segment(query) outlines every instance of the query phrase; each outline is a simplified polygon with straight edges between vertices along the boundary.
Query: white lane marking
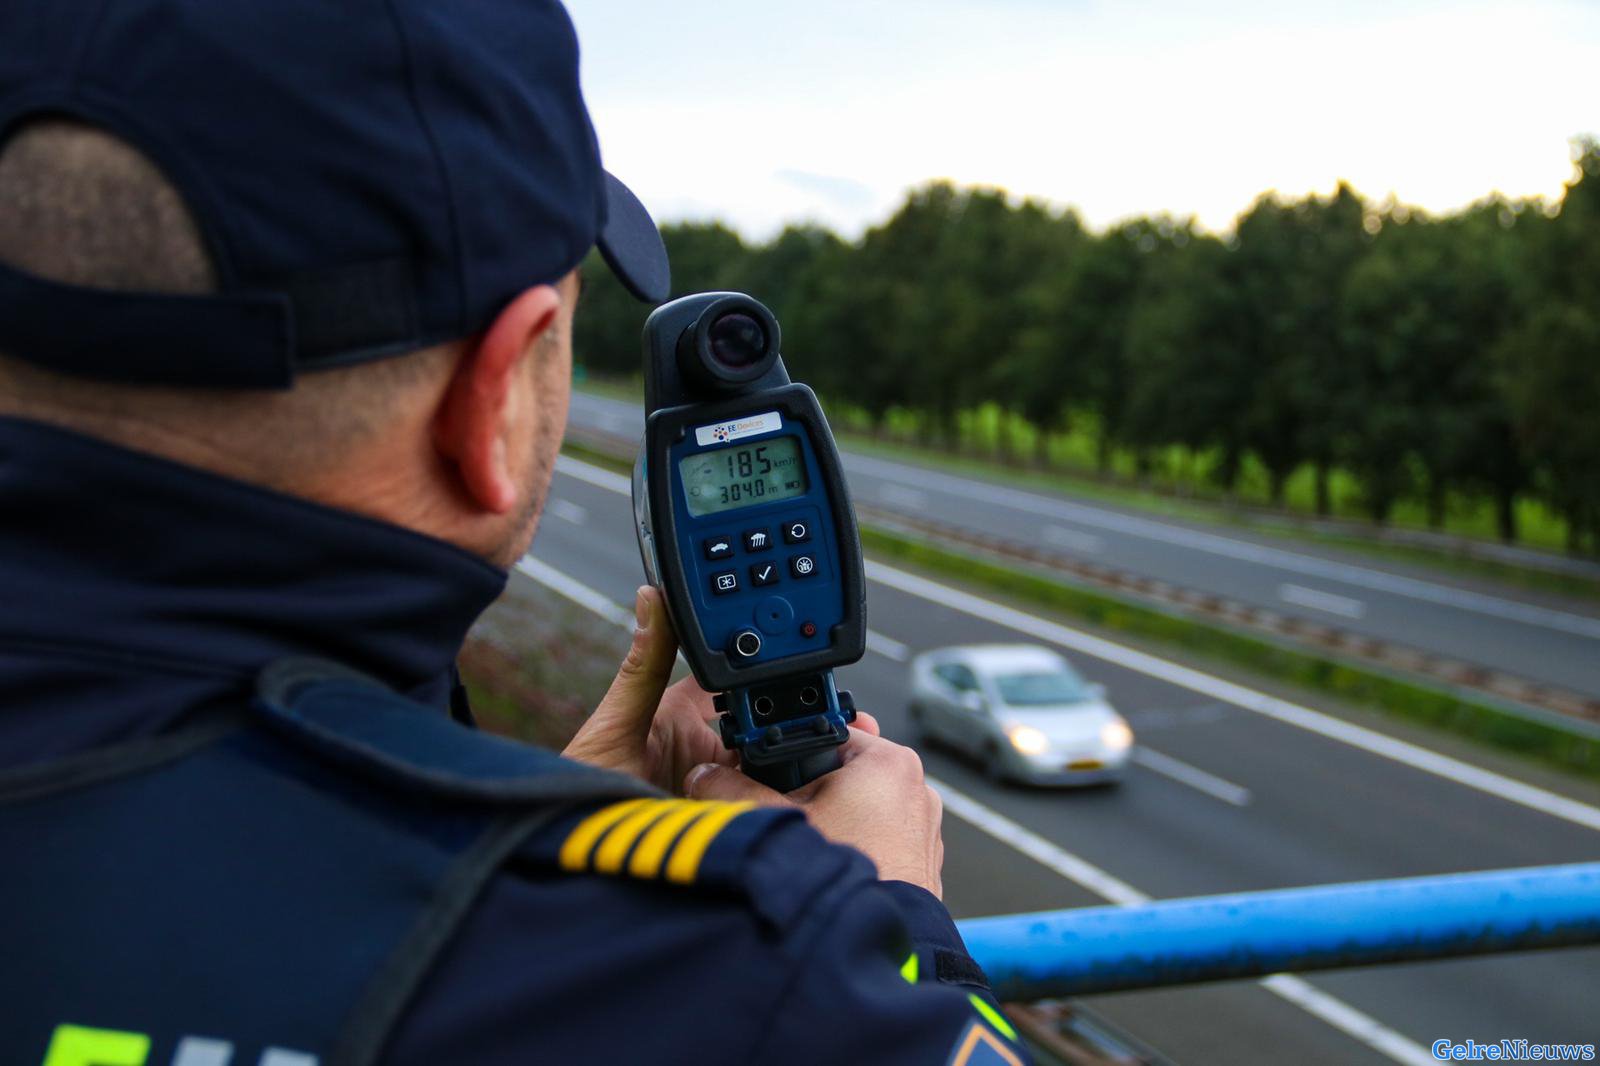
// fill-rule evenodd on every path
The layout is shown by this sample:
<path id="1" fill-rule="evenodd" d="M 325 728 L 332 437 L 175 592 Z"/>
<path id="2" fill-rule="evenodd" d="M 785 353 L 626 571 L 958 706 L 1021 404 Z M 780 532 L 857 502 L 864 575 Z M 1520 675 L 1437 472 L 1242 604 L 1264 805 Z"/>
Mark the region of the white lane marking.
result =
<path id="1" fill-rule="evenodd" d="M 1132 906 L 1150 902 L 1152 897 L 1094 864 L 1062 848 L 939 779 L 927 777 L 928 784 L 939 793 L 945 810 L 1099 897 L 1119 906 Z M 1275 974 L 1258 982 L 1263 988 L 1394 1061 L 1411 1066 L 1422 1066 L 1436 1062 L 1423 1047 L 1293 974 Z"/>
<path id="2" fill-rule="evenodd" d="M 525 556 L 515 564 L 517 570 L 562 596 L 608 621 L 631 629 L 635 623 L 632 611 L 623 608 L 598 591 L 570 577 L 558 570 L 530 556 Z"/>
<path id="3" fill-rule="evenodd" d="M 1417 1044 L 1301 978 L 1290 974 L 1276 974 L 1261 980 L 1260 984 L 1266 989 L 1395 1061 L 1413 1066 L 1429 1066 L 1439 1061 Z"/>
<path id="4" fill-rule="evenodd" d="M 1343 720 L 1156 657 L 873 561 L 866 562 L 869 579 L 950 608 L 1159 679 L 1525 807 L 1600 832 L 1600 809 Z"/>
<path id="5" fill-rule="evenodd" d="M 631 632 L 636 624 L 631 611 L 609 600 L 600 592 L 535 559 L 531 556 L 525 556 L 516 565 L 517 570 L 561 595 L 607 620 Z M 680 648 L 674 659 L 678 667 L 688 668 Z"/>
<path id="6" fill-rule="evenodd" d="M 1151 897 L 1090 862 L 1064 849 L 941 780 L 928 775 L 927 782 L 940 796 L 945 810 L 958 816 L 980 830 L 1098 896 L 1122 907 L 1150 902 Z"/>
<path id="7" fill-rule="evenodd" d="M 1293 584 L 1279 584 L 1278 595 L 1284 602 L 1330 613 L 1351 619 L 1360 619 L 1366 614 L 1366 604 L 1359 600 Z"/>
<path id="8" fill-rule="evenodd" d="M 1236 713 L 1236 708 L 1216 701 L 1209 701 L 1192 707 L 1172 708 L 1150 708 L 1124 711 L 1124 716 L 1134 728 L 1136 734 L 1198 723 L 1208 723 L 1222 720 Z"/>
<path id="9" fill-rule="evenodd" d="M 866 632 L 866 646 L 868 650 L 876 652 L 896 662 L 905 662 L 909 657 L 910 651 L 908 646 L 869 628 Z"/>
<path id="10" fill-rule="evenodd" d="M 920 511 L 926 508 L 928 500 L 925 492 L 890 483 L 882 487 L 880 496 L 887 505 L 904 509 Z"/>
<path id="11" fill-rule="evenodd" d="M 927 777 L 928 784 L 939 792 L 944 808 L 1057 873 L 1112 903 L 1125 906 L 1148 902 L 1153 898 L 1090 862 L 1062 848 L 936 778 Z M 1259 982 L 1264 988 L 1386 1056 L 1408 1066 L 1425 1066 L 1435 1061 L 1419 1046 L 1373 1019 L 1293 975 L 1279 973 Z M 526 557 L 518 563 L 518 569 L 608 620 L 631 626 L 631 615 L 601 593 L 532 558 Z"/>
<path id="12" fill-rule="evenodd" d="M 1104 539 L 1096 535 L 1052 524 L 1045 527 L 1043 531 L 1043 538 L 1047 543 L 1090 554 L 1102 552 L 1104 545 Z"/>
<path id="13" fill-rule="evenodd" d="M 545 506 L 548 511 L 555 516 L 577 525 L 582 525 L 586 523 L 589 511 L 581 506 L 561 498 L 549 498 Z"/>
<path id="14" fill-rule="evenodd" d="M 1342 720 L 1157 657 L 869 560 L 866 565 L 869 579 L 1023 633 L 1055 643 L 1331 739 L 1522 806 L 1600 831 L 1600 809 Z M 625 494 L 632 493 L 628 479 L 566 457 L 558 457 L 557 468 L 605 489 Z"/>
<path id="15" fill-rule="evenodd" d="M 1523 623 L 1566 632 L 1592 639 L 1600 639 L 1600 619 L 1507 600 L 1479 593 L 1258 544 L 1052 498 L 851 453 L 844 454 L 846 470 L 957 494 L 966 502 L 981 501 L 1204 552 Z"/>
<path id="16" fill-rule="evenodd" d="M 1232 805 L 1241 807 L 1249 805 L 1252 799 L 1252 794 L 1249 789 L 1226 780 L 1183 761 L 1140 745 L 1134 749 L 1130 756 L 1132 761 L 1154 772 Z"/>
<path id="17" fill-rule="evenodd" d="M 612 471 L 577 460 L 565 455 L 558 455 L 555 464 L 556 471 L 589 483 L 603 489 L 631 497 L 632 488 L 630 479 Z"/>

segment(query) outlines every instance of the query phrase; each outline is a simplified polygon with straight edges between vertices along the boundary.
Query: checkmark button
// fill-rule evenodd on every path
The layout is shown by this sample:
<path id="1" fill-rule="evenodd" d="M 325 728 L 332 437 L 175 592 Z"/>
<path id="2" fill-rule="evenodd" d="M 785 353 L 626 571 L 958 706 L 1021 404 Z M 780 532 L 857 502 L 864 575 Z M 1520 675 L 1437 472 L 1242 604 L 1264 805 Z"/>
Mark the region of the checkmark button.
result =
<path id="1" fill-rule="evenodd" d="M 778 567 L 773 563 L 763 563 L 750 566 L 749 570 L 752 586 L 764 586 L 776 584 L 779 579 Z"/>

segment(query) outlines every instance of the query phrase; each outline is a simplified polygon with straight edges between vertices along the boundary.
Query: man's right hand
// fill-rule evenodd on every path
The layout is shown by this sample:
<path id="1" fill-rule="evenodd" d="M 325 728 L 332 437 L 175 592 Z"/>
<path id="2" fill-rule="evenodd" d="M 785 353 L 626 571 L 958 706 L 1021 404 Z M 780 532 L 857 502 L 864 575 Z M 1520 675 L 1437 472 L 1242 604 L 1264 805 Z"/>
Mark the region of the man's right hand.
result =
<path id="1" fill-rule="evenodd" d="M 750 800 L 765 805 L 794 806 L 802 809 L 813 826 L 829 840 L 857 848 L 875 862 L 881 879 L 908 881 L 942 898 L 942 800 L 925 781 L 920 757 L 911 749 L 854 727 L 848 742 L 841 749 L 842 767 L 784 796 L 729 767 L 709 763 L 696 766 L 685 777 L 684 793 L 693 799 Z"/>

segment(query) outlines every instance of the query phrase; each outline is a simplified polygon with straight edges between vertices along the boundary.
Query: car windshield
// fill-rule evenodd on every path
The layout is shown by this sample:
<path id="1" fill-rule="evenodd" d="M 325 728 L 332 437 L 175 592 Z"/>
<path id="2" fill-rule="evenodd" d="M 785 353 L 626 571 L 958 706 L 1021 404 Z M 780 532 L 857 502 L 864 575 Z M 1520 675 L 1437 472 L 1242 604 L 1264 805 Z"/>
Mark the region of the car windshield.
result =
<path id="1" fill-rule="evenodd" d="M 1018 707 L 1040 706 L 1084 702 L 1091 698 L 1082 679 L 1069 669 L 1003 674 L 995 677 L 995 683 L 1005 704 Z"/>

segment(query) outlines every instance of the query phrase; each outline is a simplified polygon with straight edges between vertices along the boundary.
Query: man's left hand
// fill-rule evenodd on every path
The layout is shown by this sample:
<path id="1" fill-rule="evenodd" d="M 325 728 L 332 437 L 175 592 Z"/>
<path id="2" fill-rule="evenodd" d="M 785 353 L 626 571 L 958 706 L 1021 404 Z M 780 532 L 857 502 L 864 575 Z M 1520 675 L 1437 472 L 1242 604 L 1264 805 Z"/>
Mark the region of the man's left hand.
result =
<path id="1" fill-rule="evenodd" d="M 644 585 L 636 592 L 636 624 L 632 644 L 607 694 L 564 751 L 564 756 L 598 767 L 630 774 L 670 792 L 678 792 L 689 769 L 702 763 L 736 766 L 737 754 L 723 747 L 715 725 L 717 715 L 710 696 L 690 677 L 668 687 L 678 648 L 659 589 Z"/>

